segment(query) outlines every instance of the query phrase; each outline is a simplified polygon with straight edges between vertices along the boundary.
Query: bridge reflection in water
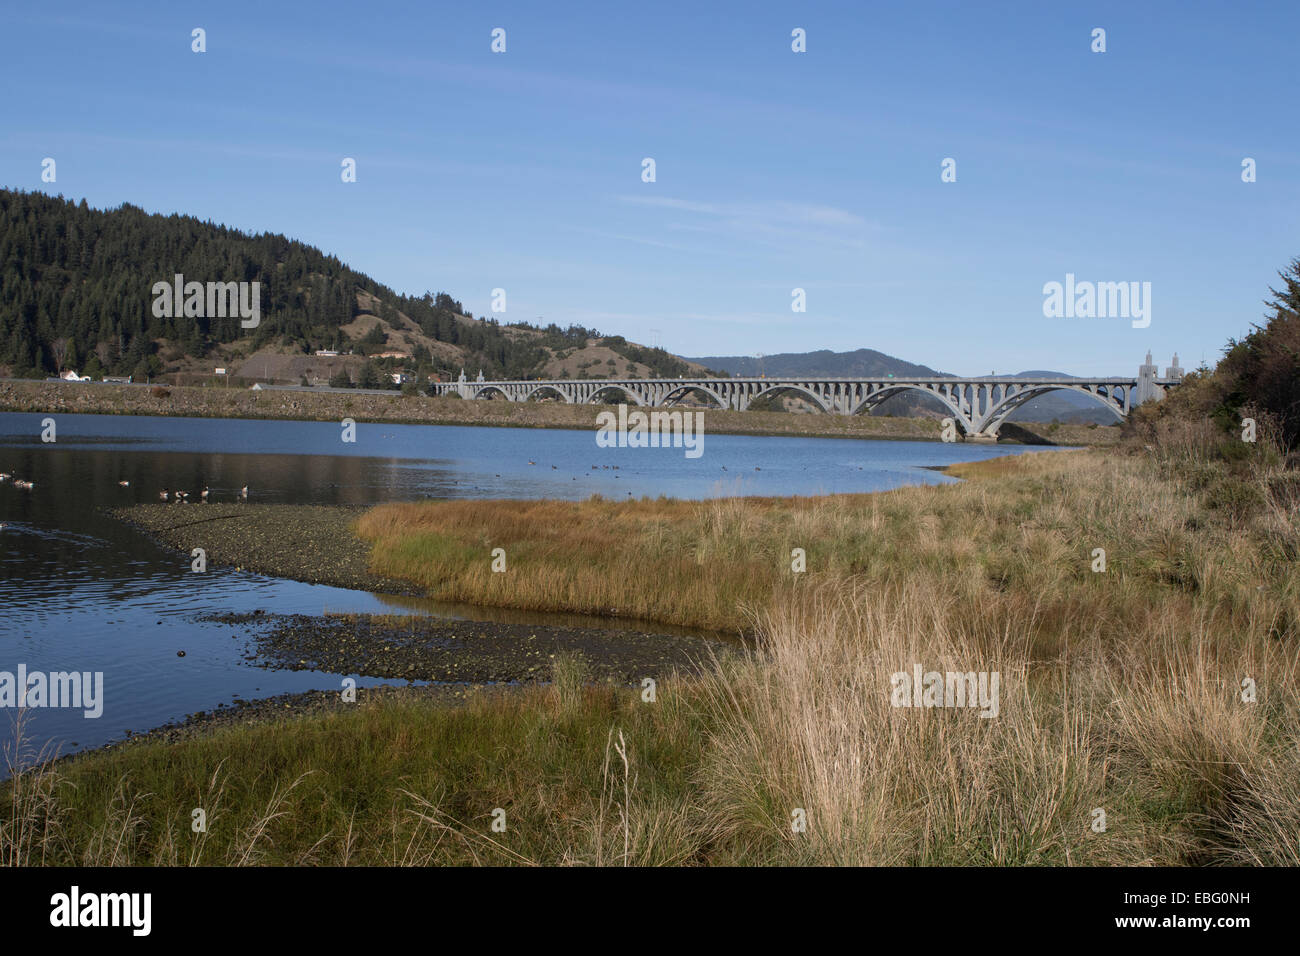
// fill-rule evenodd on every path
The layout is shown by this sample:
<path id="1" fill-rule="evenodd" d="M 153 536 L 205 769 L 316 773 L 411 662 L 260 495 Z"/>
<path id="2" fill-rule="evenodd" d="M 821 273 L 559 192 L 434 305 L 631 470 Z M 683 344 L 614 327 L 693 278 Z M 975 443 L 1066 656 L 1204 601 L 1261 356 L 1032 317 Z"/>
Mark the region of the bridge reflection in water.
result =
<path id="1" fill-rule="evenodd" d="M 432 385 L 434 395 L 457 395 L 466 399 L 504 398 L 512 403 L 553 396 L 572 404 L 596 404 L 621 393 L 628 403 L 641 406 L 673 406 L 694 394 L 706 396 L 720 408 L 744 411 L 758 398 L 778 392 L 793 392 L 824 412 L 852 415 L 872 408 L 901 392 L 917 391 L 934 397 L 948 409 L 966 438 L 992 440 L 1009 415 L 1025 403 L 1050 391 L 1065 390 L 1086 394 L 1123 420 L 1141 402 L 1159 399 L 1184 377 L 1176 356 L 1161 378 L 1149 352 L 1136 377 L 1063 378 L 1007 377 L 956 378 L 947 376 L 864 378 L 809 377 L 776 378 L 580 379 L 506 381 L 466 380 L 463 370 L 458 381 Z"/>

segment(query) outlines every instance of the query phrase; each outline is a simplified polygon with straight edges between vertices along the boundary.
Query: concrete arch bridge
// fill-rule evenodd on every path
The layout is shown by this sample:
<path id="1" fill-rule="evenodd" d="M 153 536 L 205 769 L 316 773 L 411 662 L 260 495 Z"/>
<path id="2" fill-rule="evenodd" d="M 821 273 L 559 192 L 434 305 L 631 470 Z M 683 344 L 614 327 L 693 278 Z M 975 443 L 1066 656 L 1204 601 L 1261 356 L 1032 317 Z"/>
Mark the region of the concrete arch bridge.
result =
<path id="1" fill-rule="evenodd" d="M 679 404 L 694 393 L 705 396 L 719 408 L 744 411 L 757 399 L 772 394 L 793 393 L 824 412 L 851 415 L 872 409 L 889 398 L 911 390 L 929 395 L 945 406 L 966 438 L 992 440 L 1011 413 L 1032 399 L 1062 389 L 1087 395 L 1123 421 L 1140 402 L 1158 399 L 1183 379 L 1177 356 L 1161 378 L 1149 355 L 1135 377 L 1065 378 L 1010 377 L 962 378 L 940 376 L 930 377 L 841 378 L 825 377 L 763 378 L 581 379 L 505 381 L 466 380 L 463 371 L 458 381 L 432 385 L 433 395 L 454 394 L 469 400 L 500 398 L 516 403 L 550 396 L 572 404 L 602 404 L 613 398 L 638 406 L 661 407 Z"/>

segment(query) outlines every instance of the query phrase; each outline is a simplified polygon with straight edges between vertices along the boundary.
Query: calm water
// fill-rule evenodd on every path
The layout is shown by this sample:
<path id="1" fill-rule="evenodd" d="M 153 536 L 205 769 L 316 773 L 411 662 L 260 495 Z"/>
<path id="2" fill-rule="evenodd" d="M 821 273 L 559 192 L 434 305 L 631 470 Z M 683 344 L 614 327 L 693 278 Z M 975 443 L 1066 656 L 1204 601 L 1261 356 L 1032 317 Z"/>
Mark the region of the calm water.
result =
<path id="1" fill-rule="evenodd" d="M 189 558 L 166 550 L 101 513 L 102 508 L 158 500 L 158 490 L 184 488 L 194 501 L 206 484 L 213 500 L 232 500 L 246 484 L 253 502 L 351 504 L 434 498 L 563 498 L 653 496 L 783 495 L 873 491 L 904 485 L 952 481 L 926 467 L 1028 451 L 1021 447 L 905 442 L 705 435 L 703 457 L 688 460 L 681 449 L 600 449 L 592 431 L 575 431 L 359 424 L 355 444 L 342 443 L 340 425 L 325 423 L 57 415 L 57 442 L 41 442 L 41 415 L 0 413 L 0 471 L 36 483 L 31 491 L 0 484 L 0 671 L 103 671 L 104 716 L 86 720 L 80 710 L 30 709 L 28 732 L 38 746 L 49 742 L 64 752 L 91 747 L 234 701 L 312 689 L 338 689 L 342 674 L 261 670 L 245 661 L 244 629 L 197 620 L 215 612 L 318 613 L 328 611 L 428 613 L 485 620 L 519 620 L 519 615 L 311 585 L 216 567 L 201 577 L 189 572 Z M 0 742 L 12 742 L 12 709 L 0 710 Z M 527 620 L 601 624 L 588 619 L 532 615 Z M 400 683 L 357 678 L 359 684 Z"/>

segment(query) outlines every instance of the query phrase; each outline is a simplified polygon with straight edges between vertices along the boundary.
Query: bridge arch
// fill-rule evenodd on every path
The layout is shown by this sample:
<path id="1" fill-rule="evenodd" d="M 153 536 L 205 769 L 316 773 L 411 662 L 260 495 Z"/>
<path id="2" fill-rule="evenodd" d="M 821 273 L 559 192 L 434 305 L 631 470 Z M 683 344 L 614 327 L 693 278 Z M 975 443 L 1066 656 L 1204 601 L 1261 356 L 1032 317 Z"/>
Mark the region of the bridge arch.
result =
<path id="1" fill-rule="evenodd" d="M 900 384 L 886 386 L 866 396 L 861 402 L 849 409 L 849 415 L 855 415 L 865 409 L 873 408 L 888 399 L 907 391 L 913 391 L 937 399 L 952 415 L 955 421 L 960 424 L 967 434 L 972 434 L 977 430 L 968 415 L 957 405 L 952 402 L 942 391 L 919 384 L 899 383 Z"/>
<path id="2" fill-rule="evenodd" d="M 993 405 L 986 414 L 983 429 L 987 433 L 996 435 L 998 429 L 1013 412 L 1033 399 L 1060 390 L 1085 395 L 1112 413 L 1119 423 L 1126 420 L 1125 410 L 1131 406 L 1132 395 L 1127 385 L 1099 385 L 1096 392 L 1090 389 L 1065 383 L 1027 386 Z M 1106 394 L 1098 394 L 1104 390 Z"/>
<path id="3" fill-rule="evenodd" d="M 547 392 L 554 394 L 567 403 L 573 403 L 573 399 L 564 389 L 559 386 L 547 383 L 539 385 L 526 392 L 521 401 L 530 401 L 536 396 L 542 393 Z"/>
<path id="4" fill-rule="evenodd" d="M 647 404 L 643 397 L 635 390 L 625 385 L 617 383 L 603 384 L 591 392 L 586 401 L 587 404 L 597 404 L 599 396 L 606 392 L 613 391 L 618 391 L 622 393 L 629 399 L 631 404 L 642 406 Z"/>
<path id="5" fill-rule="evenodd" d="M 717 403 L 720 409 L 724 409 L 728 407 L 727 403 L 715 389 L 697 383 L 676 387 L 665 393 L 662 400 L 664 405 L 668 405 L 685 397 L 689 392 L 696 391 L 705 393 Z"/>
<path id="6" fill-rule="evenodd" d="M 823 412 L 828 412 L 832 409 L 819 395 L 802 385 L 791 383 L 782 383 L 765 388 L 748 398 L 750 403 L 764 396 L 786 391 L 795 392 L 807 398 Z"/>
<path id="7" fill-rule="evenodd" d="M 473 396 L 475 398 L 488 398 L 493 397 L 488 393 L 495 393 L 509 401 L 514 401 L 514 399 L 505 388 L 495 385 L 486 385 L 476 389 Z"/>

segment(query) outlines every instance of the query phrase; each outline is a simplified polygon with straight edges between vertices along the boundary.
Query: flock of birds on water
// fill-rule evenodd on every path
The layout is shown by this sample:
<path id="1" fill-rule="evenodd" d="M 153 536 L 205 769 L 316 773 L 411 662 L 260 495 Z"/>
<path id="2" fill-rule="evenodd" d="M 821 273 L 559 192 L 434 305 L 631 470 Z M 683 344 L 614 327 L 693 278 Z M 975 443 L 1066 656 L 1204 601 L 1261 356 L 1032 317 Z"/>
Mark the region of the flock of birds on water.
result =
<path id="1" fill-rule="evenodd" d="M 184 504 L 188 503 L 190 496 L 189 491 L 163 489 L 159 493 L 160 500 Z M 35 482 L 14 478 L 11 474 L 0 472 L 0 484 L 11 480 L 14 487 L 29 490 L 35 488 Z M 208 502 L 210 490 L 206 485 L 198 495 L 197 502 L 202 503 Z M 247 500 L 249 491 L 248 486 L 244 484 L 237 495 L 240 500 Z M 130 480 L 120 480 L 116 483 L 123 488 L 131 486 Z"/>
<path id="2" fill-rule="evenodd" d="M 190 493 L 186 491 L 162 489 L 159 493 L 159 500 L 182 504 L 189 504 Z M 198 503 L 206 503 L 209 498 L 210 490 L 206 485 L 199 494 Z M 244 485 L 240 490 L 238 496 L 239 500 L 246 500 L 248 496 L 248 486 Z M 119 481 L 119 485 L 124 487 L 129 486 L 129 481 Z"/>

